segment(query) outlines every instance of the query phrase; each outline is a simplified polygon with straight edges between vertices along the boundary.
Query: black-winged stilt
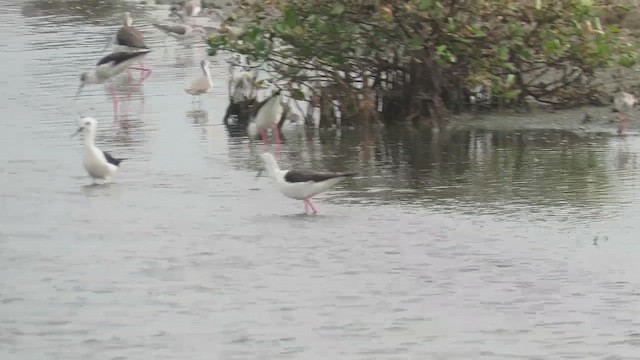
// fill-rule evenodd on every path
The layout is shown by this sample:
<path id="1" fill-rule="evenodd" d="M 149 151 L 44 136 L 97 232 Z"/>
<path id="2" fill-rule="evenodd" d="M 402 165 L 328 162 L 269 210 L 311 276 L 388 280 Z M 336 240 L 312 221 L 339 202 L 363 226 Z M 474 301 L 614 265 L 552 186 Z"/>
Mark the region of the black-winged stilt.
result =
<path id="1" fill-rule="evenodd" d="M 638 105 L 639 101 L 637 97 L 632 94 L 625 92 L 621 92 L 616 94 L 614 98 L 614 109 L 618 112 L 617 117 L 619 121 L 618 132 L 619 135 L 623 134 L 627 129 L 630 121 L 629 117 L 628 112 Z"/>
<path id="2" fill-rule="evenodd" d="M 278 124 L 281 120 L 284 109 L 282 102 L 281 88 L 279 89 L 266 99 L 256 104 L 251 115 L 251 121 L 249 126 L 255 126 L 256 131 L 260 133 L 266 147 L 268 143 L 266 130 L 271 128 L 274 130 L 276 137 L 276 144 L 280 145 L 280 129 L 278 128 Z"/>
<path id="3" fill-rule="evenodd" d="M 213 84 L 209 67 L 209 61 L 205 60 L 201 60 L 201 67 L 203 71 L 203 76 L 197 79 L 193 80 L 189 88 L 184 89 L 186 93 L 198 98 L 198 103 L 201 104 L 201 100 L 200 97 L 201 95 L 209 92 L 213 85 Z"/>
<path id="4" fill-rule="evenodd" d="M 289 198 L 304 201 L 305 214 L 309 208 L 313 211 L 313 215 L 318 213 L 311 201 L 312 197 L 328 190 L 346 178 L 357 175 L 354 173 L 339 173 L 325 172 L 321 173 L 317 172 L 298 170 L 281 170 L 276 160 L 272 154 L 265 152 L 260 155 L 262 161 L 268 173 L 276 182 L 276 186 L 283 195 Z"/>
<path id="5" fill-rule="evenodd" d="M 113 52 L 132 52 L 147 51 L 149 49 L 144 40 L 144 36 L 140 31 L 133 27 L 133 20 L 129 12 L 125 12 L 123 15 L 123 25 L 117 32 L 105 49 L 111 44 L 114 44 Z M 139 70 L 145 75 L 141 78 L 140 83 L 144 82 L 151 74 L 151 70 L 142 66 L 140 67 L 130 67 L 130 69 Z"/>
<path id="6" fill-rule="evenodd" d="M 100 59 L 93 70 L 82 73 L 80 80 L 81 80 L 80 85 L 76 93 L 76 97 L 80 94 L 84 86 L 88 84 L 101 84 L 121 73 L 133 63 L 137 61 L 151 51 L 147 49 L 147 50 L 129 53 L 130 52 L 119 52 L 110 54 Z M 109 84 L 109 89 L 113 98 L 114 120 L 117 120 L 118 102 L 118 98 L 113 88 L 113 84 Z"/>
<path id="7" fill-rule="evenodd" d="M 127 159 L 121 158 L 115 158 L 108 153 L 99 149 L 95 145 L 95 139 L 97 127 L 97 121 L 93 118 L 85 117 L 80 120 L 78 130 L 72 136 L 82 132 L 84 140 L 83 165 L 85 169 L 94 182 L 98 179 L 108 182 L 111 181 L 112 176 L 116 173 L 121 162 Z"/>

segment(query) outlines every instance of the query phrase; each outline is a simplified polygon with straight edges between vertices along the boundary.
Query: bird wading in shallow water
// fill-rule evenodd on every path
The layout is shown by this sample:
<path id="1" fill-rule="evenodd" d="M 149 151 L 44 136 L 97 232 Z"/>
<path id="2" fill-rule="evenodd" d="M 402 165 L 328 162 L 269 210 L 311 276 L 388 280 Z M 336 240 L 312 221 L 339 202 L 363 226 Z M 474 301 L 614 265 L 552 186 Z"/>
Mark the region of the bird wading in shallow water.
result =
<path id="1" fill-rule="evenodd" d="M 112 177 L 117 171 L 121 162 L 127 159 L 121 158 L 115 158 L 108 153 L 99 149 L 95 145 L 95 141 L 97 126 L 97 121 L 93 118 L 85 117 L 80 120 L 78 130 L 72 136 L 82 133 L 84 138 L 83 163 L 84 168 L 92 179 L 94 184 L 99 179 L 105 182 L 110 182 Z"/>
<path id="2" fill-rule="evenodd" d="M 316 195 L 326 191 L 333 187 L 341 181 L 348 177 L 355 176 L 355 173 L 344 173 L 316 172 L 300 170 L 281 170 L 275 158 L 272 154 L 266 152 L 259 155 L 269 175 L 275 180 L 278 190 L 286 197 L 298 200 L 303 200 L 306 214 L 310 208 L 314 214 L 317 214 L 317 210 L 311 202 L 311 198 Z"/>
<path id="3" fill-rule="evenodd" d="M 201 60 L 201 67 L 203 71 L 203 76 L 197 79 L 192 81 L 190 87 L 185 89 L 185 92 L 198 98 L 198 103 L 201 104 L 200 96 L 204 94 L 209 92 L 213 85 L 213 84 L 209 67 L 210 63 L 206 60 Z"/>
<path id="4" fill-rule="evenodd" d="M 281 89 L 279 89 L 268 98 L 255 105 L 255 107 L 251 115 L 252 122 L 256 129 L 261 135 L 265 148 L 268 144 L 267 130 L 271 128 L 274 132 L 276 137 L 276 144 L 279 146 L 281 142 L 280 135 L 280 130 L 278 126 L 283 114 L 284 110 L 282 103 Z M 252 126 L 251 122 L 248 126 Z"/>
<path id="5" fill-rule="evenodd" d="M 123 16 L 123 25 L 107 45 L 104 50 L 110 45 L 113 44 L 114 48 L 113 52 L 130 52 L 149 51 L 148 47 L 145 43 L 143 34 L 132 26 L 133 20 L 129 12 L 125 12 Z M 131 67 L 126 70 L 129 71 L 129 69 L 140 70 L 141 74 L 141 78 L 140 83 L 144 82 L 151 74 L 151 70 L 143 66 L 139 67 Z"/>
<path id="6" fill-rule="evenodd" d="M 622 135 L 627 131 L 630 120 L 628 114 L 631 110 L 637 106 L 639 102 L 637 97 L 632 94 L 625 92 L 619 92 L 614 98 L 614 111 L 617 111 L 617 117 L 619 122 L 617 134 Z"/>
<path id="7" fill-rule="evenodd" d="M 102 58 L 91 71 L 81 74 L 80 81 L 80 85 L 75 95 L 76 99 L 86 84 L 101 84 L 121 73 L 133 63 L 151 51 L 146 49 L 146 51 L 130 52 L 119 52 L 110 54 Z M 118 97 L 114 89 L 112 83 L 109 86 L 113 101 L 114 121 L 115 123 L 117 120 L 118 104 Z"/>

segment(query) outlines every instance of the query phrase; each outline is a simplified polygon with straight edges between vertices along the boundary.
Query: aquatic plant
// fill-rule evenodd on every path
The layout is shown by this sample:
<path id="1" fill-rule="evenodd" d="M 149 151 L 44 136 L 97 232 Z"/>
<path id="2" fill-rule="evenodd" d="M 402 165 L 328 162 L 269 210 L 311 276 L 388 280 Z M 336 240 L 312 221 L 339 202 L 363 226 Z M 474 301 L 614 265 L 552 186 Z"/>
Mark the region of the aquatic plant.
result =
<path id="1" fill-rule="evenodd" d="M 333 106 L 339 104 L 343 124 L 366 122 L 379 114 L 387 121 L 430 119 L 443 126 L 447 114 L 479 105 L 488 107 L 507 106 L 525 106 L 532 100 L 562 106 L 580 105 L 590 102 L 598 90 L 593 84 L 596 71 L 612 66 L 634 66 L 637 60 L 636 45 L 623 39 L 619 27 L 601 25 L 590 0 L 536 1 L 500 0 L 273 0 L 261 2 L 243 3 L 236 18 L 230 18 L 228 22 L 244 30 L 224 32 L 209 39 L 210 53 L 226 50 L 244 54 L 254 61 L 268 61 L 272 75 L 286 85 L 296 99 L 310 101 L 321 107 L 321 125 L 335 122 Z"/>

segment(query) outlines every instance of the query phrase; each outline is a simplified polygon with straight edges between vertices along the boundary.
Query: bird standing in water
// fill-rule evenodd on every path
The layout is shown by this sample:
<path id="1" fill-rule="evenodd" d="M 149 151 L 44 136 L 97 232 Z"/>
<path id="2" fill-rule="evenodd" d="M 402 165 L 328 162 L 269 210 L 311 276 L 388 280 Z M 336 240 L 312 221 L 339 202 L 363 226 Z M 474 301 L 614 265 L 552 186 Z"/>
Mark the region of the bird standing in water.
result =
<path id="1" fill-rule="evenodd" d="M 197 79 L 192 81 L 190 87 L 185 89 L 185 92 L 198 98 L 198 104 L 201 105 L 201 95 L 209 92 L 213 85 L 213 84 L 209 67 L 209 62 L 206 60 L 201 60 L 201 67 L 203 71 L 203 76 Z"/>
<path id="2" fill-rule="evenodd" d="M 148 52 L 149 48 L 145 43 L 143 34 L 140 31 L 133 27 L 133 20 L 129 12 L 125 12 L 123 16 L 123 25 L 107 45 L 107 48 L 110 44 L 114 44 L 114 52 Z M 139 67 L 131 67 L 129 69 L 140 70 L 142 76 L 140 82 L 141 83 L 145 81 L 151 74 L 151 69 L 146 68 L 143 65 Z"/>
<path id="3" fill-rule="evenodd" d="M 266 152 L 260 155 L 262 161 L 268 173 L 276 182 L 276 186 L 283 195 L 290 198 L 304 201 L 305 214 L 310 208 L 315 216 L 317 211 L 311 201 L 312 197 L 328 190 L 346 178 L 356 175 L 355 173 L 350 173 L 316 172 L 300 170 L 281 170 L 276 160 L 272 154 Z"/>
<path id="4" fill-rule="evenodd" d="M 617 118 L 619 122 L 618 131 L 619 136 L 623 134 L 627 131 L 630 120 L 628 113 L 630 111 L 637 106 L 639 102 L 637 97 L 632 94 L 625 92 L 619 92 L 614 98 L 614 111 L 618 112 Z"/>
<path id="5" fill-rule="evenodd" d="M 101 179 L 105 182 L 110 182 L 112 177 L 117 171 L 120 164 L 125 159 L 121 158 L 115 158 L 108 153 L 99 149 L 95 145 L 95 141 L 97 125 L 97 121 L 93 118 L 85 117 L 80 120 L 78 130 L 72 136 L 82 132 L 84 139 L 83 166 L 92 179 L 94 184 L 97 179 Z"/>

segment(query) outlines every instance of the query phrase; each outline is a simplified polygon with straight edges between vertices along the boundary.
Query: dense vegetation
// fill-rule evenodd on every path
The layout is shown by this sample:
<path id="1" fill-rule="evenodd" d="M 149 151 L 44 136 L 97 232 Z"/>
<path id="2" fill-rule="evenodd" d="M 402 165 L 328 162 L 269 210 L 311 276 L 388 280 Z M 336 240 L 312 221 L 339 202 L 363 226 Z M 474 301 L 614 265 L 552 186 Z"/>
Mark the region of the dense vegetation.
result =
<path id="1" fill-rule="evenodd" d="M 635 45 L 625 41 L 616 26 L 602 27 L 590 0 L 339 0 L 271 0 L 243 4 L 235 19 L 230 18 L 228 23 L 243 27 L 242 34 L 232 31 L 208 39 L 212 54 L 227 50 L 248 55 L 252 60 L 269 64 L 272 75 L 290 91 L 294 98 L 310 101 L 321 107 L 323 124 L 335 122 L 332 100 L 340 104 L 343 123 L 366 122 L 380 113 L 385 121 L 434 119 L 440 124 L 450 111 L 459 111 L 474 106 L 526 106 L 531 99 L 560 106 L 568 106 L 589 103 L 597 91 L 592 84 L 596 70 L 612 66 L 633 66 L 637 57 Z"/>

